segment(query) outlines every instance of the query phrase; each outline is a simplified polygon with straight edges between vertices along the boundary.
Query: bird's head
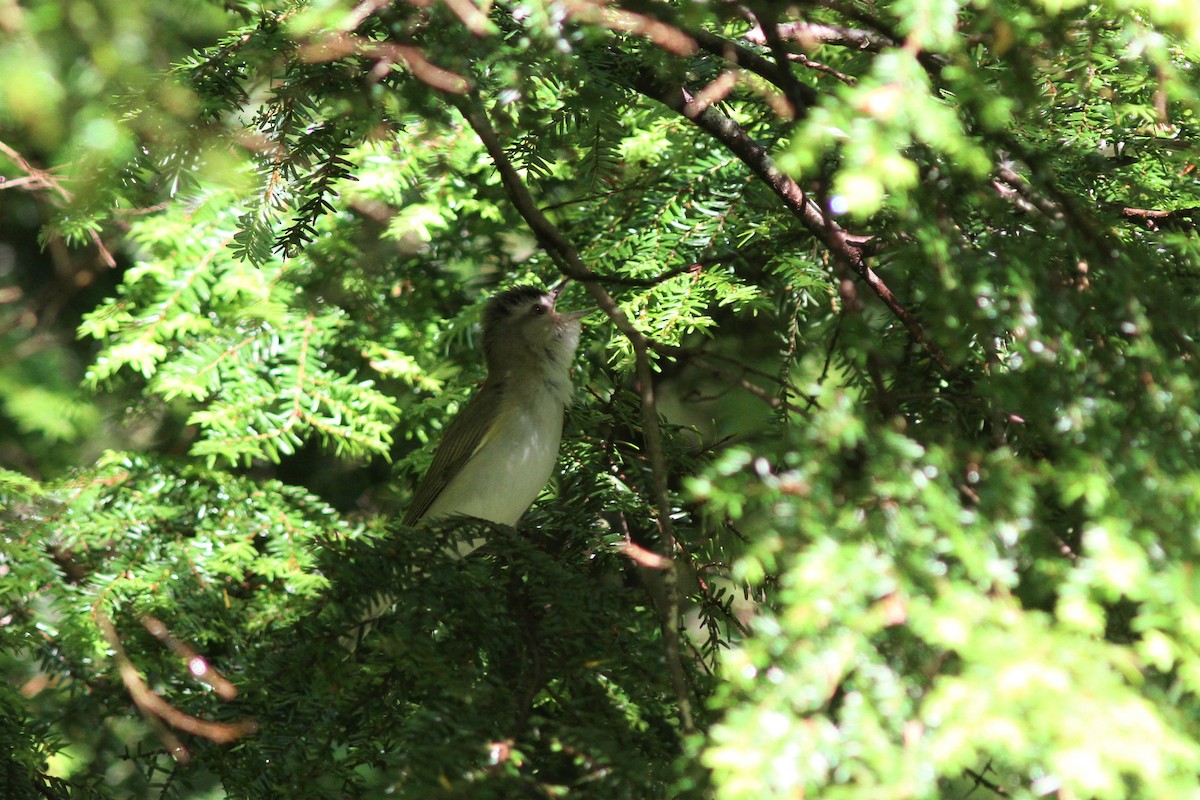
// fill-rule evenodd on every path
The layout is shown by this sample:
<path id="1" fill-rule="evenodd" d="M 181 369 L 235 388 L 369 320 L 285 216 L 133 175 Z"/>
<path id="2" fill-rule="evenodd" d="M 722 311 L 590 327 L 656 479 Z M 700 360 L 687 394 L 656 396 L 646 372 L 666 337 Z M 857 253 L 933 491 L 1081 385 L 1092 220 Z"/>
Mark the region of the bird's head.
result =
<path id="1" fill-rule="evenodd" d="M 567 313 L 557 313 L 555 305 L 561 286 L 550 292 L 524 285 L 511 288 L 492 297 L 485 306 L 483 317 L 483 350 L 489 373 L 504 372 L 514 368 L 530 371 L 566 370 L 578 346 L 581 328 L 581 318 L 589 313 L 592 309 Z"/>

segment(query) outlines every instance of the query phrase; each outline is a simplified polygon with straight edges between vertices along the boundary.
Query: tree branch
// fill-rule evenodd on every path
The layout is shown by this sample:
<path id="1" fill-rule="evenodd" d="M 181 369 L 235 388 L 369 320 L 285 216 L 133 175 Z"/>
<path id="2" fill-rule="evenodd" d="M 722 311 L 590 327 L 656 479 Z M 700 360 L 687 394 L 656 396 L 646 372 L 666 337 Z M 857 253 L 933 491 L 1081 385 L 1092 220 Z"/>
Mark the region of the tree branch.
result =
<path id="1" fill-rule="evenodd" d="M 720 142 L 741 160 L 778 195 L 809 232 L 822 242 L 837 261 L 862 279 L 902 323 L 913 340 L 924 348 L 937 365 L 946 373 L 955 371 L 944 353 L 925 333 L 920 323 L 899 301 L 887 285 L 866 263 L 866 257 L 873 249 L 874 237 L 849 233 L 824 213 L 821 207 L 791 178 L 778 169 L 765 147 L 754 141 L 740 125 L 711 106 L 697 109 L 689 92 L 680 85 L 665 86 L 644 76 L 633 84 L 636 91 L 661 103 L 689 119 Z"/>
<path id="2" fill-rule="evenodd" d="M 803 117 L 809 107 L 813 106 L 819 98 L 818 93 L 811 87 L 799 82 L 791 72 L 787 58 L 779 58 L 777 53 L 775 62 L 740 43 L 703 29 L 673 28 L 689 39 L 694 45 L 727 62 L 757 75 L 778 89 L 791 107 L 791 115 L 796 118 Z M 650 6 L 655 19 L 661 24 L 675 26 L 672 18 L 678 15 L 678 9 L 657 3 Z"/>
<path id="3" fill-rule="evenodd" d="M 1147 209 L 1121 206 L 1118 211 L 1123 218 L 1136 222 L 1143 227 L 1152 231 L 1158 231 L 1162 224 L 1172 224 L 1183 223 L 1188 227 L 1194 229 L 1200 219 L 1200 207 L 1191 207 L 1168 210 L 1160 209 Z"/>
<path id="4" fill-rule="evenodd" d="M 993 184 L 1001 196 L 1011 200 L 1017 207 L 1027 211 L 1035 209 L 1051 219 L 1061 221 L 1064 217 L 1063 209 L 1039 192 L 1007 163 L 1001 163 L 996 169 L 997 182 Z"/>
<path id="5" fill-rule="evenodd" d="M 759 24 L 759 29 L 764 32 L 766 43 L 772 53 L 783 81 L 781 87 L 785 94 L 798 109 L 803 105 L 812 105 L 815 101 L 815 92 L 797 80 L 790 67 L 790 61 L 779 32 L 776 12 L 770 4 L 763 4 L 763 10 L 749 12 Z"/>
<path id="6" fill-rule="evenodd" d="M 72 199 L 72 195 L 62 184 L 58 177 L 47 171 L 36 168 L 17 151 L 5 143 L 0 141 L 0 153 L 11 161 L 22 171 L 26 173 L 26 178 L 13 180 L 9 185 L 14 188 L 18 185 L 27 185 L 32 190 L 48 190 L 54 192 L 65 202 L 69 203 Z M 89 230 L 89 235 L 105 265 L 112 269 L 116 267 L 115 259 L 97 232 Z"/>
<path id="7" fill-rule="evenodd" d="M 790 72 L 786 64 L 773 62 L 750 49 L 742 45 L 706 31 L 699 30 L 689 32 L 702 49 L 730 63 L 743 68 L 761 77 L 779 89 L 789 101 L 795 118 L 803 117 L 809 107 L 815 105 L 819 97 L 816 91 L 806 85 L 799 82 Z"/>
<path id="8" fill-rule="evenodd" d="M 876 52 L 885 48 L 898 46 L 894 40 L 871 31 L 810 22 L 791 22 L 777 25 L 778 36 L 782 39 L 794 41 L 807 48 L 823 45 L 835 45 Z M 753 43 L 763 45 L 768 44 L 768 36 L 760 25 L 743 35 L 743 39 Z"/>
<path id="9" fill-rule="evenodd" d="M 180 711 L 154 692 L 147 684 L 129 658 L 113 623 L 103 612 L 96 610 L 93 617 L 102 635 L 112 649 L 119 674 L 134 703 L 148 720 L 161 722 L 181 730 L 221 743 L 227 743 L 257 730 L 257 723 L 252 720 L 245 720 L 234 723 L 222 723 L 206 721 Z M 189 758 L 188 751 L 176 737 L 163 728 L 159 733 L 163 736 L 165 745 L 175 759 L 181 763 L 186 763 Z"/>

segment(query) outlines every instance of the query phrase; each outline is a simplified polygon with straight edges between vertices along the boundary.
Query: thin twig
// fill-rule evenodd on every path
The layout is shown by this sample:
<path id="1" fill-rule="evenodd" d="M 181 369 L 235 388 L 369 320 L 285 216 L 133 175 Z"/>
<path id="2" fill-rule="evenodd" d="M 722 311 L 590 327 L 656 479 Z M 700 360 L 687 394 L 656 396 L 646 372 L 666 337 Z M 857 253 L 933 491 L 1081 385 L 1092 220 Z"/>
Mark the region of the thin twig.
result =
<path id="1" fill-rule="evenodd" d="M 377 60 L 373 75 L 380 78 L 391 64 L 403 63 L 415 78 L 442 92 L 461 94 L 468 92 L 473 88 L 471 81 L 461 75 L 436 65 L 427 58 L 421 48 L 414 45 L 391 42 L 378 42 L 346 32 L 332 32 L 303 43 L 299 52 L 300 59 L 308 63 L 321 63 L 337 61 L 353 55 L 359 55 Z"/>
<path id="2" fill-rule="evenodd" d="M 144 628 L 183 661 L 191 674 L 214 689 L 217 695 L 224 700 L 233 700 L 237 695 L 237 688 L 211 665 L 208 660 L 198 654 L 187 644 L 173 635 L 163 621 L 151 615 L 145 615 L 141 620 Z"/>
<path id="3" fill-rule="evenodd" d="M 146 718 L 154 723 L 165 723 L 171 727 L 221 743 L 227 743 L 257 730 L 257 723 L 251 719 L 232 723 L 211 722 L 197 718 L 177 709 L 153 691 L 147 684 L 129 658 L 112 621 L 102 612 L 97 609 L 94 614 L 96 625 L 112 650 L 119 674 L 134 703 Z M 165 745 L 176 760 L 185 764 L 189 758 L 188 751 L 176 737 L 168 731 L 160 730 Z"/>
<path id="4" fill-rule="evenodd" d="M 708 52 L 758 75 L 782 91 L 792 107 L 793 116 L 797 118 L 802 117 L 807 109 L 815 104 L 819 98 L 815 90 L 810 87 L 795 80 L 786 65 L 777 64 L 740 44 L 703 30 L 688 31 L 695 39 L 698 45 Z"/>
<path id="5" fill-rule="evenodd" d="M 681 728 L 686 733 L 694 732 L 695 728 L 680 648 L 680 612 L 676 581 L 677 570 L 673 561 L 677 548 L 672 522 L 663 439 L 658 417 L 652 366 L 649 357 L 650 343 L 620 308 L 613 297 L 599 284 L 574 247 L 538 207 L 520 175 L 509 159 L 498 136 L 481 105 L 462 97 L 453 95 L 448 98 L 457 108 L 478 136 L 495 164 L 509 199 L 564 275 L 582 282 L 591 296 L 630 342 L 635 355 L 635 370 L 640 390 L 642 423 L 647 456 L 650 463 L 658 525 L 666 557 L 672 560 L 672 568 L 664 571 L 664 581 L 668 592 L 666 618 L 661 620 L 668 662 L 679 708 Z"/>
<path id="6" fill-rule="evenodd" d="M 625 543 L 621 546 L 620 551 L 636 563 L 649 569 L 664 570 L 670 569 L 674 563 L 669 559 L 643 547 L 627 537 Z"/>
<path id="7" fill-rule="evenodd" d="M 1121 216 L 1132 219 L 1152 219 L 1159 220 L 1181 218 L 1192 219 L 1200 215 L 1200 207 L 1191 207 L 1168 210 L 1164 209 L 1149 209 L 1129 207 L 1120 207 Z"/>
<path id="8" fill-rule="evenodd" d="M 783 82 L 781 88 L 798 110 L 805 102 L 804 97 L 811 97 L 815 94 L 812 89 L 799 82 L 791 70 L 787 51 L 780 36 L 773 9 L 770 4 L 764 4 L 765 11 L 750 11 L 754 16 L 765 36 L 766 43 L 771 51 Z M 813 100 L 808 100 L 806 104 L 811 105 Z"/>
<path id="9" fill-rule="evenodd" d="M 23 177 L 10 179 L 0 176 L 0 190 L 20 188 L 46 189 L 50 186 L 41 175 L 27 175 Z"/>
<path id="10" fill-rule="evenodd" d="M 674 25 L 659 18 L 593 0 L 567 0 L 562 4 L 568 15 L 578 20 L 602 26 L 614 31 L 644 37 L 665 51 L 686 57 L 695 54 L 696 43 L 691 36 Z"/>
<path id="11" fill-rule="evenodd" d="M 982 786 L 998 796 L 1007 797 L 1008 793 L 1003 787 L 985 777 L 989 771 L 993 771 L 990 759 L 981 772 L 977 772 L 970 769 L 964 769 L 963 773 L 974 781 L 975 784 L 968 793 L 968 795 L 974 792 L 974 790 Z"/>
<path id="12" fill-rule="evenodd" d="M 810 59 L 807 55 L 800 53 L 791 53 L 788 57 L 793 61 L 802 65 L 809 69 L 830 75 L 845 84 L 851 86 L 857 85 L 858 79 L 854 76 L 842 72 L 826 64 Z"/>
<path id="13" fill-rule="evenodd" d="M 72 194 L 62 184 L 58 177 L 47 171 L 36 168 L 17 151 L 0 140 L 0 154 L 4 155 L 26 174 L 27 178 L 18 180 L 26 180 L 32 189 L 47 189 L 53 191 L 65 202 L 69 203 L 72 199 Z M 92 230 L 89 235 L 103 262 L 110 268 L 116 268 L 115 259 L 96 231 Z"/>
<path id="14" fill-rule="evenodd" d="M 1149 209 L 1129 207 L 1119 207 L 1119 213 L 1123 218 L 1134 221 L 1147 230 L 1158 231 L 1162 223 L 1185 223 L 1187 227 L 1194 229 L 1200 219 L 1200 207 L 1190 207 L 1171 210 L 1159 209 Z"/>
<path id="15" fill-rule="evenodd" d="M 356 29 L 370 17 L 389 5 L 392 0 L 364 0 L 358 3 L 349 15 L 342 21 L 341 29 L 348 32 Z"/>
<path id="16" fill-rule="evenodd" d="M 1021 176 L 1009 165 L 1002 162 L 996 169 L 996 175 L 1003 184 L 1011 188 L 1018 198 L 1035 207 L 1049 218 L 1060 222 L 1064 217 L 1064 211 L 1060 206 L 1036 191 L 1032 185 Z"/>

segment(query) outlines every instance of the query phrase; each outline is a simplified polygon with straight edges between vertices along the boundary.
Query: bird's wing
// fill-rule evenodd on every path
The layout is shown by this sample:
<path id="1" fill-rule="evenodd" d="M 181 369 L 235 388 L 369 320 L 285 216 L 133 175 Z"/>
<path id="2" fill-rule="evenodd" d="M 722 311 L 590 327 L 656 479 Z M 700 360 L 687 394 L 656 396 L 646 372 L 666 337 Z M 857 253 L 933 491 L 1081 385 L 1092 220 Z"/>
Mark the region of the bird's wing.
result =
<path id="1" fill-rule="evenodd" d="M 486 382 L 456 416 L 444 433 L 429 468 L 418 485 L 404 517 L 403 524 L 411 526 L 419 522 L 451 480 L 489 438 L 493 430 L 498 410 L 501 390 L 499 385 Z"/>

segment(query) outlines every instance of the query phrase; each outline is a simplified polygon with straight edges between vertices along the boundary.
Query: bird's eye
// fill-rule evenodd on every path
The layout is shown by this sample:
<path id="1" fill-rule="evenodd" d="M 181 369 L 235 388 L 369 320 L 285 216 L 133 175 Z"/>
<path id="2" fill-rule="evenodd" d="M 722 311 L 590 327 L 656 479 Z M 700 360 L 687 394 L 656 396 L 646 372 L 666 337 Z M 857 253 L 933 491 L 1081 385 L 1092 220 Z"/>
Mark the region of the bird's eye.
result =
<path id="1" fill-rule="evenodd" d="M 546 307 L 540 304 L 532 305 L 529 311 L 530 316 L 538 316 L 543 315 L 546 311 Z"/>

